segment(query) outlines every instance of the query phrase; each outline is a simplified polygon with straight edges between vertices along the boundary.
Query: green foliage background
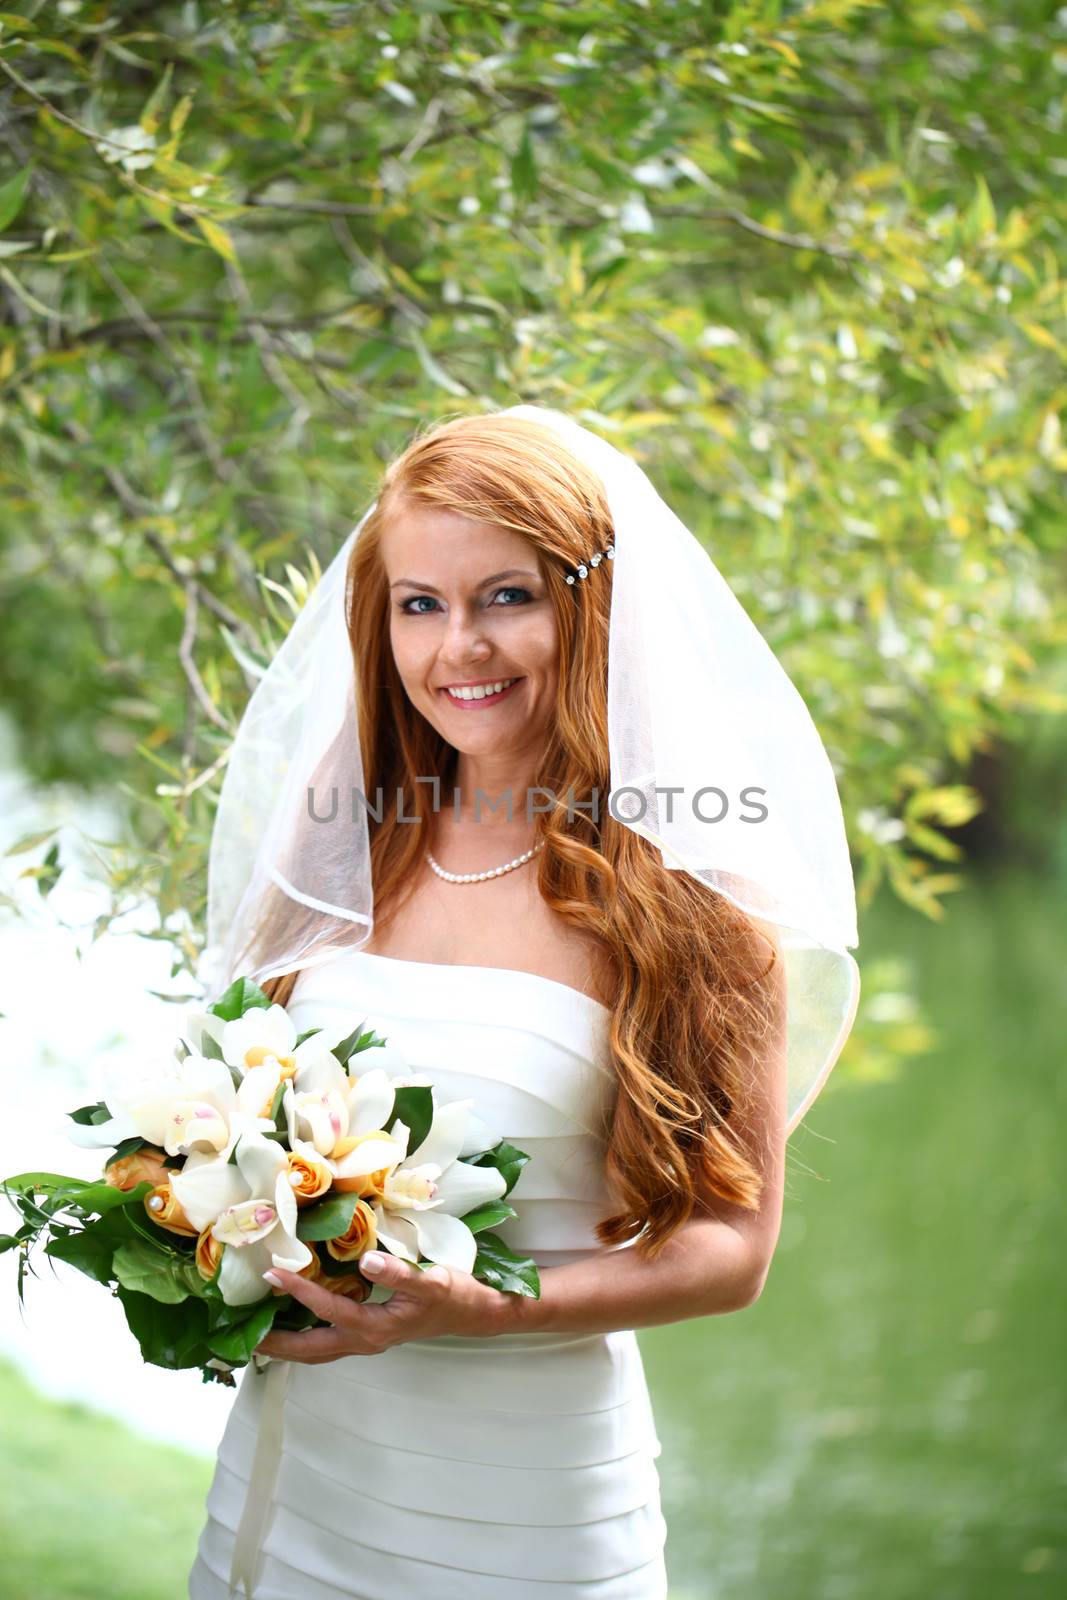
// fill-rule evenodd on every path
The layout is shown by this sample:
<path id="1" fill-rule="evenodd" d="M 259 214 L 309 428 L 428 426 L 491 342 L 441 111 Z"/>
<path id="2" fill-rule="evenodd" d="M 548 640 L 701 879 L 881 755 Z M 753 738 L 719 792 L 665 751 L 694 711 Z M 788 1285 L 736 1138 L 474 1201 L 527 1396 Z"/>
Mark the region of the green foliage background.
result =
<path id="1" fill-rule="evenodd" d="M 246 696 L 316 574 L 365 508 L 382 465 L 428 419 L 526 400 L 569 409 L 634 453 L 708 549 L 804 694 L 837 768 L 863 904 L 881 881 L 933 918 L 959 880 L 955 832 L 980 806 L 967 774 L 974 756 L 1067 705 L 1057 666 L 1065 635 L 1064 410 L 1067 26 L 1064 11 L 1034 0 L 948 8 L 921 0 L 817 0 L 800 4 L 612 3 L 85 4 L 28 4 L 0 13 L 0 480 L 4 506 L 0 682 L 32 777 L 100 788 L 128 803 L 128 828 L 109 856 L 117 908 L 144 897 L 189 916 L 176 961 L 193 959 L 202 931 L 205 851 L 227 747 Z"/>

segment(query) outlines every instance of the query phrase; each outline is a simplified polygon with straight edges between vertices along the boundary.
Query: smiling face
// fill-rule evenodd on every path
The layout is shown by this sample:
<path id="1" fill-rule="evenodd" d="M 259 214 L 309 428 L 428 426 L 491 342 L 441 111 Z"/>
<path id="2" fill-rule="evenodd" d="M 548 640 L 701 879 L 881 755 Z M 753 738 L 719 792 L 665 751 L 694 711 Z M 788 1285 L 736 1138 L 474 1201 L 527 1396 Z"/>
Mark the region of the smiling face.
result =
<path id="1" fill-rule="evenodd" d="M 554 609 L 535 549 L 519 533 L 423 504 L 406 502 L 390 516 L 380 546 L 390 594 L 390 637 L 395 663 L 409 699 L 450 745 L 477 764 L 487 758 L 497 775 L 529 768 L 540 756 L 555 715 L 559 673 L 559 636 Z M 450 694 L 448 688 L 466 689 L 466 697 Z"/>

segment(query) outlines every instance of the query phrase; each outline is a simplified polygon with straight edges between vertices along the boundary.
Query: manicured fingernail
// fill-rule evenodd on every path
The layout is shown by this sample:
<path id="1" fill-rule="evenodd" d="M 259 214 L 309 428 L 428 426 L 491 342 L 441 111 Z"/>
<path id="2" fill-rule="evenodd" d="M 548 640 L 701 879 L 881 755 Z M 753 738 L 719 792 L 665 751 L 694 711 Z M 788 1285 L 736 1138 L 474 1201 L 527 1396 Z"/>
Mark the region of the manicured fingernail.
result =
<path id="1" fill-rule="evenodd" d="M 384 1265 L 384 1259 L 380 1253 L 372 1252 L 364 1255 L 361 1259 L 360 1265 L 363 1272 L 372 1276 L 378 1273 Z"/>
<path id="2" fill-rule="evenodd" d="M 275 1286 L 282 1287 L 282 1280 L 273 1270 L 269 1269 L 262 1273 L 263 1279 Z"/>

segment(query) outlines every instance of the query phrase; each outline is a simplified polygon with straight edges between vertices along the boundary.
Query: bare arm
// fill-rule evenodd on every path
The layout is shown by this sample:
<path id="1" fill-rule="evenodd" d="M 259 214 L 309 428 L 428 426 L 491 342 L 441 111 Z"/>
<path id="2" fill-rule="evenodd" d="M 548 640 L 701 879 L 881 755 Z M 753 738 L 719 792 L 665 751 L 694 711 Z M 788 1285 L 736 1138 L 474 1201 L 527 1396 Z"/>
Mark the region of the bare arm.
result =
<path id="1" fill-rule="evenodd" d="M 776 963 L 764 982 L 769 1005 L 769 1024 L 765 1036 L 749 1054 L 751 1097 L 739 1120 L 739 1132 L 765 1183 L 758 1212 L 709 1196 L 705 1214 L 695 1216 L 671 1237 L 654 1261 L 642 1260 L 635 1245 L 541 1271 L 541 1299 L 501 1293 L 496 1302 L 494 1332 L 603 1332 L 661 1325 L 681 1320 L 742 1309 L 753 1303 L 762 1291 L 777 1243 L 782 1218 L 786 1116 L 786 994 L 781 950 Z M 770 928 L 766 934 L 779 947 Z M 759 965 L 766 963 L 766 946 Z"/>

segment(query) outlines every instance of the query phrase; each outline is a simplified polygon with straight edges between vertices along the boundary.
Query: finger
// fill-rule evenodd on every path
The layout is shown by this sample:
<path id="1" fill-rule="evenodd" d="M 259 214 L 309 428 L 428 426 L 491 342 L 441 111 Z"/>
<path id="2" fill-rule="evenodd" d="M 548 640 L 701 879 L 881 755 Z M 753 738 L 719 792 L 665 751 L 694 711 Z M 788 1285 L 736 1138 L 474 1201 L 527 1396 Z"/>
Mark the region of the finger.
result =
<path id="1" fill-rule="evenodd" d="M 360 1259 L 360 1270 L 376 1284 L 396 1290 L 402 1290 L 426 1297 L 438 1295 L 442 1287 L 448 1287 L 451 1281 L 450 1269 L 437 1265 L 424 1270 L 397 1256 L 390 1254 L 380 1254 L 380 1267 L 372 1268 L 366 1255 Z"/>
<path id="2" fill-rule="evenodd" d="M 323 1320 L 334 1324 L 341 1323 L 351 1324 L 353 1320 L 351 1313 L 358 1311 L 358 1304 L 347 1297 L 329 1290 L 288 1269 L 273 1266 L 264 1276 L 268 1282 L 272 1281 L 314 1312 Z"/>
<path id="3" fill-rule="evenodd" d="M 332 1327 L 300 1331 L 273 1330 L 255 1349 L 255 1354 L 272 1356 L 279 1359 L 301 1361 L 327 1360 L 335 1358 L 342 1353 L 343 1338 L 338 1330 Z"/>

